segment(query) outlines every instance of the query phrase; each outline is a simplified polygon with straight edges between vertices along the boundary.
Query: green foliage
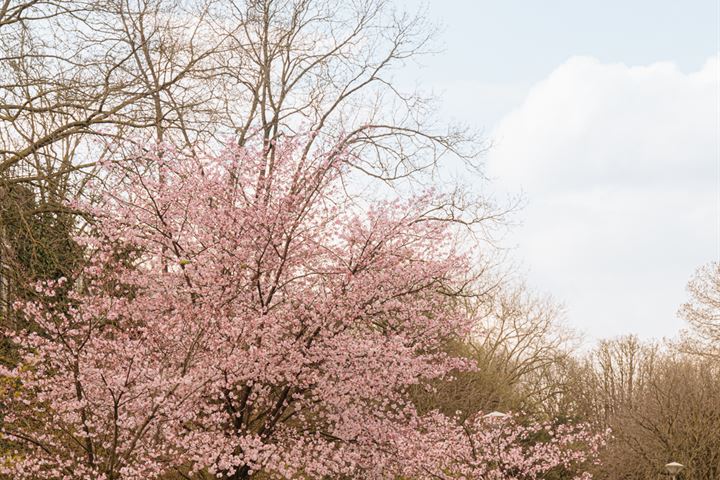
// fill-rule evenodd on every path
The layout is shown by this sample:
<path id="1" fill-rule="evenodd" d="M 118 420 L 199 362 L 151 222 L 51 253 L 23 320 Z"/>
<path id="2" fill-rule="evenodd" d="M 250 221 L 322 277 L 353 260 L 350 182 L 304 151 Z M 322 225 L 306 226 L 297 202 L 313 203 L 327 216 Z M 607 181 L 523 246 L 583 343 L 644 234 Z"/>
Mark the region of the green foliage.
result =
<path id="1" fill-rule="evenodd" d="M 73 274 L 82 258 L 82 249 L 73 238 L 75 226 L 75 215 L 58 202 L 46 200 L 38 201 L 37 196 L 30 186 L 19 184 L 0 185 L 0 279 L 2 283 L 0 289 L 0 326 L 5 329 L 15 330 L 25 328 L 34 328 L 32 322 L 13 313 L 12 302 L 34 298 L 34 282 L 57 279 L 61 277 L 72 278 Z M 15 351 L 4 336 L 0 346 L 0 361 L 4 364 L 13 364 L 16 358 Z"/>

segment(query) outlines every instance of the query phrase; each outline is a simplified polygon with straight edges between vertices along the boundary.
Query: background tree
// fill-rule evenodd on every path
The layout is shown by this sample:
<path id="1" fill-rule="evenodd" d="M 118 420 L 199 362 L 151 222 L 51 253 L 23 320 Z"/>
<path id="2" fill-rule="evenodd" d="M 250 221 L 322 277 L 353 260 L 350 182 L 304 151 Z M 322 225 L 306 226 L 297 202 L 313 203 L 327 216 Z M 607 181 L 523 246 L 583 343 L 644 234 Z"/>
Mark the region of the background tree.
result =
<path id="1" fill-rule="evenodd" d="M 720 438 L 718 434 L 720 412 L 718 364 L 714 359 L 694 356 L 676 350 L 674 346 L 643 343 L 631 336 L 602 342 L 586 359 L 576 361 L 566 372 L 566 388 L 561 405 L 562 410 L 572 414 L 574 418 L 592 422 L 599 422 L 612 429 L 612 438 L 602 453 L 598 467 L 593 472 L 598 479 L 636 479 L 659 478 L 663 473 L 663 466 L 670 461 L 677 461 L 687 466 L 682 478 L 691 479 L 713 478 L 719 474 L 720 458 L 717 454 Z"/>
<path id="2" fill-rule="evenodd" d="M 446 349 L 453 354 L 468 359 L 475 368 L 471 371 L 457 372 L 451 380 L 444 380 L 434 385 L 432 391 L 416 390 L 416 404 L 424 411 L 439 409 L 450 417 L 460 411 L 462 418 L 472 417 L 478 412 L 493 410 L 523 412 L 545 418 L 556 418 L 558 412 L 548 409 L 549 398 L 553 397 L 561 387 L 551 373 L 567 361 L 572 352 L 572 333 L 562 330 L 559 307 L 549 299 L 537 297 L 522 284 L 512 286 L 511 279 L 485 282 L 484 294 L 465 302 L 465 307 L 473 321 L 473 332 L 467 339 L 449 344 Z"/>
<path id="3" fill-rule="evenodd" d="M 680 314 L 688 323 L 690 330 L 684 343 L 684 348 L 692 353 L 714 357 L 720 361 L 720 262 L 712 262 L 700 268 L 688 284 L 687 289 L 690 295 L 690 300 L 681 307 Z"/>
<path id="4" fill-rule="evenodd" d="M 65 206 L 37 205 L 32 191 L 26 185 L 16 184 L 5 190 L 0 190 L 0 228 L 4 229 L 0 237 L 4 241 L 0 246 L 0 326 L 8 328 L 10 332 L 34 327 L 33 323 L 13 313 L 11 303 L 15 301 L 28 300 L 34 297 L 35 293 L 33 286 L 34 282 L 63 277 L 72 278 L 82 258 L 82 250 L 74 240 L 75 226 L 74 215 L 64 212 Z M 16 358 L 7 335 L 3 335 L 0 345 L 0 363 L 8 365 L 13 364 Z"/>

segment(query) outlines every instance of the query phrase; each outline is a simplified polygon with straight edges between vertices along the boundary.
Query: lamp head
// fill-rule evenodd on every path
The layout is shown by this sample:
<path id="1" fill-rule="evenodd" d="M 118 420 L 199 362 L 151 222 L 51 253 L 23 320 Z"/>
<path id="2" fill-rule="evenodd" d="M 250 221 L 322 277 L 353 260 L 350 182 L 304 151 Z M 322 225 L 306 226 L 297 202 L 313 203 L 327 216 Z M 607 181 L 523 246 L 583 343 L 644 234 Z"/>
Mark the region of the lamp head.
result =
<path id="1" fill-rule="evenodd" d="M 491 419 L 500 418 L 498 419 L 503 419 L 509 417 L 509 415 L 501 412 L 495 411 L 492 412 L 485 415 L 484 414 L 484 418 Z"/>
<path id="2" fill-rule="evenodd" d="M 665 465 L 666 470 L 672 475 L 675 475 L 679 473 L 684 467 L 685 466 L 681 464 L 676 462 L 672 462 Z"/>

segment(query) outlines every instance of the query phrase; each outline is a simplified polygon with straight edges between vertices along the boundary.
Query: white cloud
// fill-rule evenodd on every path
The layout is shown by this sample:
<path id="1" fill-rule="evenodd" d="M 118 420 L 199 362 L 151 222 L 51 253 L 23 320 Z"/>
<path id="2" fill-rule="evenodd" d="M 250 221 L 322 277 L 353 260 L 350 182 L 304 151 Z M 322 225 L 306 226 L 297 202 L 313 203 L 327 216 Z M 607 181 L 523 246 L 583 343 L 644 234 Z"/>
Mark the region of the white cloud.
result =
<path id="1" fill-rule="evenodd" d="M 489 153 L 488 173 L 509 191 L 525 191 L 529 206 L 520 214 L 524 224 L 515 234 L 519 255 L 529 267 L 531 283 L 565 301 L 570 321 L 595 338 L 625 333 L 638 333 L 644 337 L 672 336 L 682 324 L 674 315 L 685 295 L 684 286 L 695 267 L 718 256 L 718 140 L 718 57 L 710 58 L 698 72 L 682 73 L 672 62 L 640 66 L 604 64 L 590 57 L 573 57 L 532 88 L 521 107 L 502 118 L 494 133 L 495 148 Z"/>

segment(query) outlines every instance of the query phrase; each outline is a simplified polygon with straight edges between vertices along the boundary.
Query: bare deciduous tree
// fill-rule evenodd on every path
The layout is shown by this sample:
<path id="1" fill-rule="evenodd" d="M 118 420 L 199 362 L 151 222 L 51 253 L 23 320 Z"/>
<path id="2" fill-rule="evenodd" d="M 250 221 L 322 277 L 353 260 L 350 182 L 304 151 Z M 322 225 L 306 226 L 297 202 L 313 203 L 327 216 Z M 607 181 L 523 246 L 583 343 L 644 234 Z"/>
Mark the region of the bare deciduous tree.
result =
<path id="1" fill-rule="evenodd" d="M 551 374 L 568 360 L 572 350 L 572 335 L 562 332 L 559 322 L 560 314 L 559 307 L 549 299 L 534 296 L 523 284 L 512 288 L 491 288 L 486 294 L 470 301 L 467 307 L 476 321 L 476 330 L 470 338 L 460 342 L 454 342 L 447 347 L 452 353 L 465 358 L 477 366 L 477 370 L 458 373 L 452 381 L 440 383 L 434 386 L 436 391 L 430 394 L 418 392 L 418 403 L 427 410 L 438 408 L 450 416 L 458 411 L 467 417 L 481 411 L 501 410 L 508 411 L 521 411 L 534 415 L 555 414 L 548 410 L 548 405 L 564 386 Z"/>
<path id="2" fill-rule="evenodd" d="M 710 356 L 720 359 L 720 262 L 712 262 L 698 269 L 695 275 L 688 284 L 687 289 L 690 295 L 689 301 L 683 305 L 679 314 L 688 322 L 690 329 L 686 336 L 683 348 L 693 353 Z"/>
<path id="3" fill-rule="evenodd" d="M 671 461 L 677 461 L 687 466 L 682 478 L 702 480 L 720 476 L 720 365 L 712 358 L 695 356 L 675 351 L 672 346 L 644 343 L 632 336 L 604 341 L 583 360 L 575 362 L 574 366 L 566 371 L 567 386 L 562 409 L 586 421 L 596 422 L 612 429 L 612 438 L 602 456 L 594 478 L 604 480 L 618 479 L 641 480 L 662 477 L 664 465 Z"/>
<path id="4" fill-rule="evenodd" d="M 434 165 L 440 155 L 449 151 L 469 156 L 474 150 L 462 150 L 463 146 L 477 147 L 463 130 L 440 128 L 432 120 L 429 100 L 415 92 L 402 92 L 392 76 L 399 65 L 428 50 L 432 32 L 421 16 L 396 12 L 387 0 L 364 0 L 356 2 L 338 2 L 323 0 L 251 0 L 244 2 L 226 2 L 217 8 L 223 20 L 215 25 L 220 32 L 232 38 L 223 60 L 222 102 L 240 144 L 258 136 L 267 144 L 280 135 L 302 131 L 313 131 L 319 134 L 308 142 L 307 149 L 311 149 L 316 139 L 331 138 L 333 142 L 349 146 L 355 154 L 355 166 L 370 174 L 387 179 L 395 179 Z M 231 31 L 227 28 L 238 24 L 244 27 Z"/>

